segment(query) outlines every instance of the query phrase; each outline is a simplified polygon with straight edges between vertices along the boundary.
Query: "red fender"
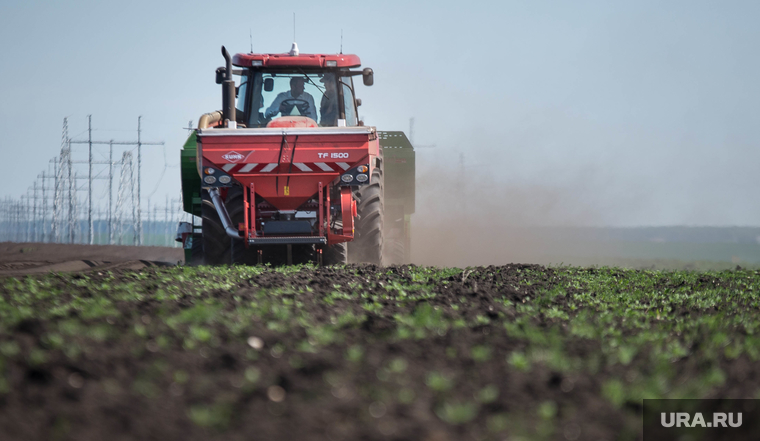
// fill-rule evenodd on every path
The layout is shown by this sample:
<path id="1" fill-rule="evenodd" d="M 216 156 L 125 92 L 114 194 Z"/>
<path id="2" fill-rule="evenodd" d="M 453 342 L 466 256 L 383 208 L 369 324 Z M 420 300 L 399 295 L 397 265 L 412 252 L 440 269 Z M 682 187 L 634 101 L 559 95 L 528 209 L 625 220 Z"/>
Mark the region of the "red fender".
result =
<path id="1" fill-rule="evenodd" d="M 343 224 L 343 235 L 349 236 L 354 236 L 354 217 L 356 213 L 356 205 L 352 195 L 351 187 L 346 186 L 341 188 L 341 205 Z"/>

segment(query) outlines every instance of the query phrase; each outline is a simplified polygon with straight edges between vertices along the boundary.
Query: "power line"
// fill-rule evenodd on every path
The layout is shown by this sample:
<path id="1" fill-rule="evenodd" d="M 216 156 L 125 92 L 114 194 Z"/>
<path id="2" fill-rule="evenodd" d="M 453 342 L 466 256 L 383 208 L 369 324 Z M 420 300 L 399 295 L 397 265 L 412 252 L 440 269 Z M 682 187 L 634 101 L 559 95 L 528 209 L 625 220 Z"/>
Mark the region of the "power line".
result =
<path id="1" fill-rule="evenodd" d="M 99 132 L 92 124 L 92 116 L 88 117 L 87 140 L 72 139 L 69 134 L 69 117 L 63 119 L 60 153 L 50 160 L 46 170 L 36 175 L 27 192 L 18 198 L 6 197 L 0 200 L 0 240 L 20 242 L 99 243 L 147 244 L 142 229 L 143 214 L 138 196 L 140 187 L 139 159 L 142 145 L 164 145 L 164 142 L 142 142 L 141 118 L 138 118 L 138 141 L 94 140 L 91 132 Z M 151 245 L 177 246 L 170 234 L 174 228 L 172 224 L 178 220 L 192 219 L 190 215 L 183 212 L 181 199 L 167 198 L 165 205 L 153 204 L 147 215 Z M 75 159 L 72 147 L 76 144 L 87 144 L 89 156 L 84 160 Z M 164 166 L 159 185 L 168 168 L 177 167 L 166 162 L 166 147 L 163 151 Z M 114 147 L 126 147 L 118 161 L 114 159 Z M 96 181 L 108 180 L 107 186 L 96 187 Z M 85 164 L 87 168 L 86 173 L 78 173 L 77 169 Z M 108 144 L 108 156 L 98 148 Z M 164 212 L 163 221 L 156 221 L 156 214 Z M 107 202 L 102 193 L 98 188 L 107 194 Z M 86 196 L 81 196 L 80 191 L 86 192 Z M 119 182 L 115 182 L 117 170 Z M 118 201 L 113 201 L 116 192 Z"/>
<path id="2" fill-rule="evenodd" d="M 137 145 L 137 176 L 136 183 L 137 225 L 136 229 L 137 245 L 142 245 L 142 223 L 141 219 L 142 215 L 141 206 L 141 151 L 143 145 L 164 145 L 164 142 L 143 142 L 141 139 L 141 121 L 142 115 L 138 117 L 137 142 L 116 142 L 112 140 L 108 141 L 92 141 L 91 115 L 88 115 L 88 141 L 77 141 L 71 140 L 70 144 L 88 144 L 89 148 L 89 179 L 90 177 L 88 196 L 88 229 L 89 243 L 93 245 L 94 241 L 93 221 L 92 214 L 93 207 L 92 198 L 92 166 L 93 162 L 92 153 L 92 146 L 108 144 L 112 149 L 112 145 Z"/>

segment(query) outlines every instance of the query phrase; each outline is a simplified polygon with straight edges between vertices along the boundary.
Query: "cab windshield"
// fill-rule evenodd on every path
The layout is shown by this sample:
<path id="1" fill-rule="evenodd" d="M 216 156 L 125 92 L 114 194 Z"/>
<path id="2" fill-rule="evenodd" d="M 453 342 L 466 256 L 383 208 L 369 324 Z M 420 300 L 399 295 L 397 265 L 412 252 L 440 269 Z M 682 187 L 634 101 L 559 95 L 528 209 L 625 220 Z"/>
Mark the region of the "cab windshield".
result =
<path id="1" fill-rule="evenodd" d="M 357 126 L 356 110 L 350 77 L 339 77 L 333 72 L 308 73 L 303 71 L 295 72 L 252 72 L 250 76 L 242 76 L 238 93 L 238 109 L 244 109 L 244 124 L 248 127 L 266 127 L 268 123 L 277 118 L 288 116 L 302 116 L 313 120 L 315 124 L 325 127 L 345 125 L 350 126 Z M 250 103 L 248 109 L 246 103 Z"/>

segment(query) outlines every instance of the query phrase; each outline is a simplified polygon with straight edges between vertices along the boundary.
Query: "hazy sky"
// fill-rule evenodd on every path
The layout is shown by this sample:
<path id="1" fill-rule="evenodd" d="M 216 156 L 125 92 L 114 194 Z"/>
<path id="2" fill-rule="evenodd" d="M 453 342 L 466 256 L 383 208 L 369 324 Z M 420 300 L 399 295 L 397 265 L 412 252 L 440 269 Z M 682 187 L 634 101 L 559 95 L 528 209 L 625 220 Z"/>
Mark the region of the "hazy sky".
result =
<path id="1" fill-rule="evenodd" d="M 418 151 L 420 172 L 439 168 L 441 180 L 457 169 L 462 152 L 469 185 L 487 181 L 491 187 L 541 188 L 577 211 L 588 210 L 588 219 L 571 212 L 571 221 L 599 225 L 760 225 L 759 123 L 760 119 L 760 2 L 688 1 L 584 2 L 386 2 L 331 4 L 320 2 L 204 2 L 4 1 L 0 7 L 0 54 L 0 128 L 4 136 L 0 156 L 7 184 L 1 195 L 21 195 L 59 151 L 62 119 L 68 116 L 71 136 L 85 140 L 88 113 L 93 115 L 94 139 L 134 140 L 138 114 L 143 116 L 144 139 L 166 141 L 166 147 L 144 148 L 143 194 L 157 200 L 179 196 L 178 152 L 187 135 L 186 123 L 221 107 L 220 87 L 214 83 L 214 69 L 223 64 L 219 46 L 226 45 L 231 52 L 249 52 L 251 32 L 254 52 L 287 52 L 293 38 L 292 13 L 297 12 L 296 38 L 302 53 L 338 52 L 343 28 L 345 53 L 356 53 L 375 73 L 374 87 L 359 86 L 364 121 L 383 130 L 407 130 L 409 117 L 415 117 L 415 142 L 436 147 Z M 86 146 L 75 147 L 75 159 L 86 160 Z M 99 148 L 95 159 L 105 159 L 106 148 Z M 98 187 L 95 198 L 104 198 L 104 190 Z M 493 200 L 494 204 L 510 205 L 508 200 Z"/>

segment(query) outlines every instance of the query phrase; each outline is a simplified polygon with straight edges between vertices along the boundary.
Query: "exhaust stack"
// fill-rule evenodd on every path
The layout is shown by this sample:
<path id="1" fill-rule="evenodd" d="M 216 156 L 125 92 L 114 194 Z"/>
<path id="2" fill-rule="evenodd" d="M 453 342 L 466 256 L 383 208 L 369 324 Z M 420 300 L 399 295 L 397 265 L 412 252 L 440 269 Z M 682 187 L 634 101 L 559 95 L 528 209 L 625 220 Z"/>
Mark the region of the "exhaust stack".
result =
<path id="1" fill-rule="evenodd" d="M 229 53 L 223 45 L 221 49 L 226 62 L 225 67 L 225 74 L 224 79 L 222 82 L 222 97 L 223 119 L 226 127 L 235 127 L 236 123 L 235 94 L 236 96 L 235 83 L 232 77 L 232 61 Z"/>

